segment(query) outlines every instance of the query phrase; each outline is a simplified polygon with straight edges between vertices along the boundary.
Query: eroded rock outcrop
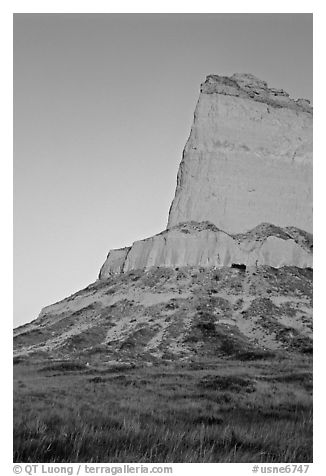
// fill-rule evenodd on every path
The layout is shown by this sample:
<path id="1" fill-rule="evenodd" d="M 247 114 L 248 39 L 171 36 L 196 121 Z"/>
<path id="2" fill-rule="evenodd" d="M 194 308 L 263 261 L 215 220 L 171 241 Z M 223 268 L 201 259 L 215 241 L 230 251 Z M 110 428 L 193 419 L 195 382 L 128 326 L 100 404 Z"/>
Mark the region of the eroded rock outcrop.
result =
<path id="1" fill-rule="evenodd" d="M 152 237 L 134 242 L 132 246 L 110 251 L 96 282 L 67 298 L 43 309 L 38 319 L 17 329 L 14 337 L 16 358 L 20 359 L 28 356 L 64 359 L 72 357 L 94 363 L 143 360 L 149 362 L 224 357 L 245 360 L 267 358 L 283 352 L 309 355 L 312 351 L 312 268 L 312 202 L 312 109 L 306 100 L 293 101 L 283 90 L 269 89 L 266 83 L 250 75 L 235 75 L 230 78 L 211 75 L 202 86 L 194 122 L 179 170 L 176 194 L 171 207 L 167 229 Z"/>
<path id="2" fill-rule="evenodd" d="M 202 85 L 189 138 L 185 147 L 178 174 L 176 193 L 170 209 L 167 230 L 150 238 L 136 242 L 130 247 L 111 251 L 100 272 L 100 280 L 116 274 L 136 269 L 148 269 L 152 267 L 169 267 L 190 266 L 219 267 L 236 265 L 253 266 L 265 265 L 278 268 L 283 266 L 312 267 L 312 147 L 312 108 L 306 99 L 292 100 L 284 90 L 269 88 L 267 83 L 249 74 L 235 74 L 229 78 L 211 74 Z"/>
<path id="3" fill-rule="evenodd" d="M 229 78 L 210 74 L 202 85 L 200 97 L 196 107 L 193 125 L 183 155 L 178 174 L 177 189 L 169 214 L 168 228 L 187 221 L 203 221 L 208 220 L 224 231 L 231 233 L 245 232 L 265 221 L 280 226 L 292 226 L 312 232 L 312 108 L 307 100 L 293 101 L 285 91 L 268 88 L 267 83 L 247 74 L 236 74 Z"/>
<path id="4" fill-rule="evenodd" d="M 301 268 L 312 267 L 312 236 L 296 228 L 284 229 L 267 224 L 262 224 L 249 232 L 237 235 L 231 235 L 219 229 L 214 225 L 208 222 L 188 222 L 176 226 L 159 234 L 144 240 L 137 241 L 129 248 L 110 251 L 107 258 L 100 272 L 99 279 L 105 279 L 112 275 L 139 269 L 147 270 L 153 267 L 180 267 L 191 266 L 214 267 L 230 267 L 234 265 L 257 266 L 266 265 L 276 268 L 293 265 Z"/>

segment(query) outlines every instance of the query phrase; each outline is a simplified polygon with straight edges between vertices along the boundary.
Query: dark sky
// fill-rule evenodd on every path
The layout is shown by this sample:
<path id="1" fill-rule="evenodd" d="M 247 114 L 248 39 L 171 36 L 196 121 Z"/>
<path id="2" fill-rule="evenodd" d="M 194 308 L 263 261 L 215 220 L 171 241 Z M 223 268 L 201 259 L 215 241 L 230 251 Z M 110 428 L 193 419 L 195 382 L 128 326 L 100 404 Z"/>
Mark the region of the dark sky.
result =
<path id="1" fill-rule="evenodd" d="M 129 245 L 134 241 L 160 232 L 166 225 L 169 206 L 174 194 L 178 166 L 189 134 L 200 85 L 210 73 L 230 75 L 236 72 L 249 72 L 268 82 L 269 86 L 284 88 L 293 98 L 304 97 L 312 100 L 312 15 L 303 14 L 14 14 L 14 324 L 18 325 L 36 318 L 41 308 L 65 297 L 94 281 L 109 249 Z"/>

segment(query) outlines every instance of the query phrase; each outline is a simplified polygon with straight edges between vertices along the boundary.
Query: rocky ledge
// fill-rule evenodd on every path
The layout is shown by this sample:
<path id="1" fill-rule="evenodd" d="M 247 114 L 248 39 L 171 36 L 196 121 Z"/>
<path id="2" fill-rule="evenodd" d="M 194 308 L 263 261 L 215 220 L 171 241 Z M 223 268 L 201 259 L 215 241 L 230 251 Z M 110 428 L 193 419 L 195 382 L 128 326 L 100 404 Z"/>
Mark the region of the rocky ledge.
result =
<path id="1" fill-rule="evenodd" d="M 207 76 L 206 80 L 201 86 L 201 92 L 207 94 L 212 94 L 216 93 L 220 94 L 246 98 L 265 103 L 273 107 L 283 107 L 313 114 L 313 109 L 308 99 L 301 99 L 295 100 L 290 98 L 288 93 L 281 89 L 269 88 L 267 82 L 261 80 L 251 74 L 242 74 L 236 73 L 229 77 L 216 75 L 212 74 Z"/>
<path id="2" fill-rule="evenodd" d="M 143 240 L 134 242 L 132 246 L 116 250 L 111 250 L 100 271 L 99 279 L 106 279 L 113 275 L 127 272 L 138 269 L 148 270 L 152 267 L 178 267 L 191 266 L 214 267 L 245 267 L 266 265 L 278 268 L 285 266 L 296 266 L 300 268 L 312 267 L 312 235 L 295 227 L 282 228 L 266 223 L 259 225 L 249 232 L 235 235 L 229 234 L 217 228 L 214 224 L 207 222 L 193 222 L 183 223 L 154 236 Z"/>

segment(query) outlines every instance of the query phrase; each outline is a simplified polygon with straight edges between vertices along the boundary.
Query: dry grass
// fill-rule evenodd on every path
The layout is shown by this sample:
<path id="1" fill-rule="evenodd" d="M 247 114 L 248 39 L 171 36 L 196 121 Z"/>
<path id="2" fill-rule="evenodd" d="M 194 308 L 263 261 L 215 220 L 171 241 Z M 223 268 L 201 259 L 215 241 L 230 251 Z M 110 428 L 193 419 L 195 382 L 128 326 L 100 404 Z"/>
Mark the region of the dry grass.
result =
<path id="1" fill-rule="evenodd" d="M 312 462 L 312 425 L 310 361 L 304 358 L 301 362 L 256 361 L 245 364 L 234 361 L 214 361 L 136 368 L 84 368 L 73 362 L 63 365 L 16 363 L 15 368 L 14 441 L 14 461 L 21 462 Z"/>

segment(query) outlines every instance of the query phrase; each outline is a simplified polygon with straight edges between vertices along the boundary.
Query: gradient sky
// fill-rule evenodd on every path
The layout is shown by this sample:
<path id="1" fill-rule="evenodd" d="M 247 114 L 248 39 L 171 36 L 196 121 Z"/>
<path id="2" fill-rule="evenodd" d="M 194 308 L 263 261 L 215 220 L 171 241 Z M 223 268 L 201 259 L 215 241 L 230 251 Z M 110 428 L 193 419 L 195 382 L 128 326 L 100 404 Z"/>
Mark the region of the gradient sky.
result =
<path id="1" fill-rule="evenodd" d="M 210 73 L 230 75 L 236 72 L 250 72 L 267 81 L 270 86 L 283 88 L 295 98 L 302 97 L 312 100 L 312 15 L 303 14 L 14 14 L 14 326 L 20 325 L 36 318 L 42 307 L 64 298 L 95 280 L 109 250 L 129 245 L 134 241 L 160 232 L 166 226 L 169 207 L 175 191 L 177 169 L 189 134 L 200 85 Z"/>

